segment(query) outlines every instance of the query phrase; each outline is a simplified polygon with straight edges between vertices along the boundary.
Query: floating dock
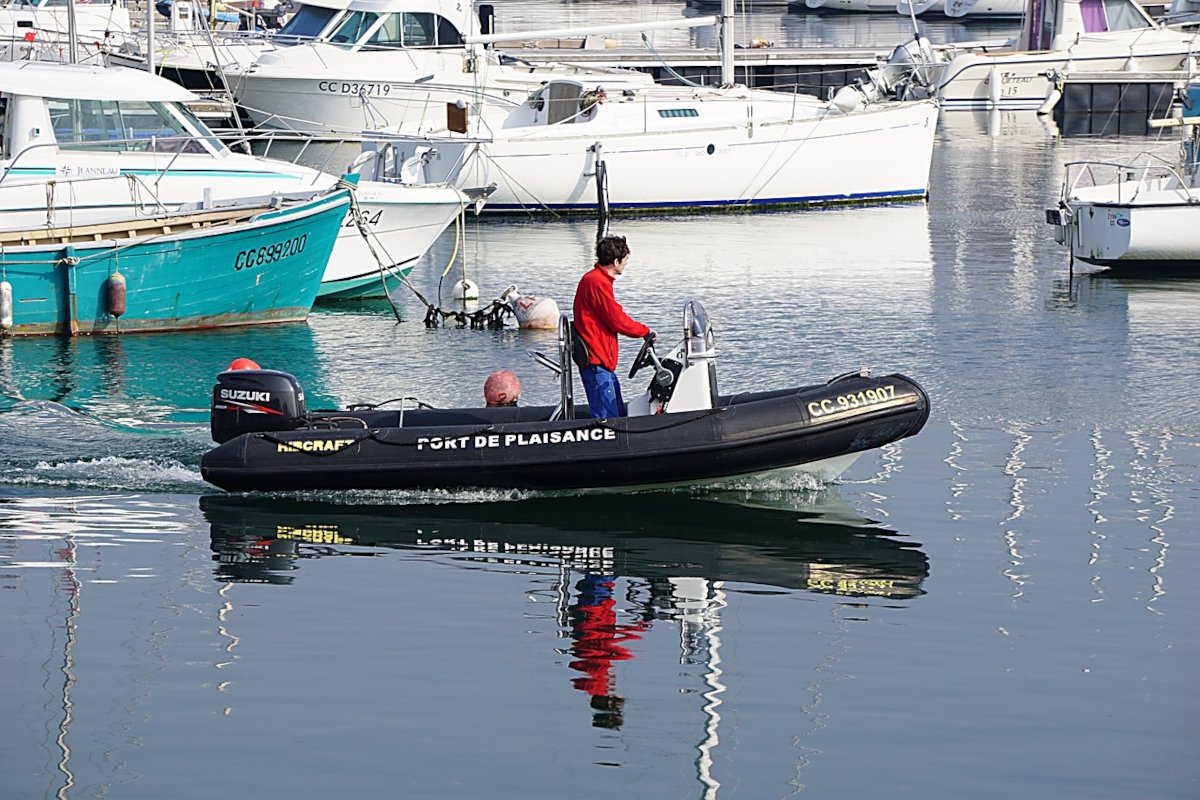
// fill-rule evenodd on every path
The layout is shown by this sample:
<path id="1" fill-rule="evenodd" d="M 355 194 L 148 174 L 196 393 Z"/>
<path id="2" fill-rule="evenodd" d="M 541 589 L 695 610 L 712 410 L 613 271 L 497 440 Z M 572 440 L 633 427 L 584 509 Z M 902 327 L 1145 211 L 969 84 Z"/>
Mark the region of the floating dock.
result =
<path id="1" fill-rule="evenodd" d="M 1060 89 L 1062 96 L 1053 110 L 1055 122 L 1065 136 L 1131 134 L 1137 135 L 1149 133 L 1149 119 L 1169 117 L 1181 90 L 1185 88 L 1191 76 L 1186 72 L 1071 72 L 1063 76 Z"/>

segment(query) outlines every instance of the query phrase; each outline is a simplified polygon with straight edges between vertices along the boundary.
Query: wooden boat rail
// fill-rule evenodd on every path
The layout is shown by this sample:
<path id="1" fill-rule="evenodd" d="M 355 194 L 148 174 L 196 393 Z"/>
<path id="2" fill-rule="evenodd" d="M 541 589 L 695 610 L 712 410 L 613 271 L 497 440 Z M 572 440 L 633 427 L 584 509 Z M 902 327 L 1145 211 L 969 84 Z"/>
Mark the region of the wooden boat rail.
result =
<path id="1" fill-rule="evenodd" d="M 0 230 L 0 247 L 86 243 L 114 240 L 125 240 L 177 233 L 188 228 L 196 230 L 224 225 L 236 225 L 272 208 L 271 202 L 265 200 L 260 204 L 234 206 L 207 210 L 158 215 L 141 219 L 126 219 L 88 224 L 38 229 L 14 230 Z"/>

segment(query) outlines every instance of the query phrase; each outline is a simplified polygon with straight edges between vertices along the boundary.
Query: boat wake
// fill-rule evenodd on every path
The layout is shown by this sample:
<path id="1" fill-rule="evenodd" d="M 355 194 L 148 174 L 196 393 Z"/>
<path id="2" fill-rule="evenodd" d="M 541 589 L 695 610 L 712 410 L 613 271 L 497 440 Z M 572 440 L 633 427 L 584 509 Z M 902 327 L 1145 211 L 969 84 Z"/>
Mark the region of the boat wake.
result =
<path id="1" fill-rule="evenodd" d="M 528 490 L 473 488 L 427 490 L 338 490 L 252 493 L 261 497 L 319 502 L 348 506 L 370 506 L 469 505 L 524 502 L 550 499 L 640 495 L 661 495 L 767 507 L 805 508 L 826 503 L 823 498 L 837 493 L 831 489 L 836 484 L 826 483 L 809 474 L 798 473 L 787 475 L 762 475 L 728 479 L 702 486 L 669 486 L 657 488 L 619 489 Z"/>
<path id="2" fill-rule="evenodd" d="M 196 469 L 170 458 L 157 458 L 106 456 L 97 458 L 79 458 L 59 460 L 41 460 L 31 465 L 8 464 L 0 478 L 0 486 L 26 487 L 39 486 L 77 490 L 81 489 L 115 491 L 194 493 L 207 488 Z"/>

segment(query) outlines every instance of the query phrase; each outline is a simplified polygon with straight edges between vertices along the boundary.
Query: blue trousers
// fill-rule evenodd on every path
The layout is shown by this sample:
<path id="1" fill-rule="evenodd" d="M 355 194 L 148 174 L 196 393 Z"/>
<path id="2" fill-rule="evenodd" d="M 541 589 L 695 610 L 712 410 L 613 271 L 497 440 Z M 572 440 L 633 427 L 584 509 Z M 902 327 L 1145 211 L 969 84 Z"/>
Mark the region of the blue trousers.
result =
<path id="1" fill-rule="evenodd" d="M 612 418 L 626 415 L 626 407 L 622 397 L 619 383 L 616 374 L 598 365 L 590 365 L 579 370 L 588 400 L 591 418 Z"/>

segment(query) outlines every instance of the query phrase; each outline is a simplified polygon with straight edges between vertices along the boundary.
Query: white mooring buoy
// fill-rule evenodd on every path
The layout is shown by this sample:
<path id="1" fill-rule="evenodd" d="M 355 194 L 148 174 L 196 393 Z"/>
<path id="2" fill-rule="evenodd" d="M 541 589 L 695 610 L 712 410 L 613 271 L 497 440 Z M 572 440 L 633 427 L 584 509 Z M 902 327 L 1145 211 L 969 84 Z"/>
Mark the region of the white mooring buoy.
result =
<path id="1" fill-rule="evenodd" d="M 470 280 L 465 278 L 455 283 L 453 291 L 453 299 L 466 301 L 479 299 L 479 286 Z"/>

